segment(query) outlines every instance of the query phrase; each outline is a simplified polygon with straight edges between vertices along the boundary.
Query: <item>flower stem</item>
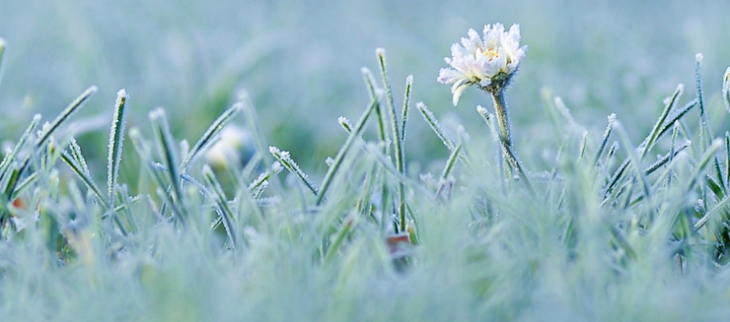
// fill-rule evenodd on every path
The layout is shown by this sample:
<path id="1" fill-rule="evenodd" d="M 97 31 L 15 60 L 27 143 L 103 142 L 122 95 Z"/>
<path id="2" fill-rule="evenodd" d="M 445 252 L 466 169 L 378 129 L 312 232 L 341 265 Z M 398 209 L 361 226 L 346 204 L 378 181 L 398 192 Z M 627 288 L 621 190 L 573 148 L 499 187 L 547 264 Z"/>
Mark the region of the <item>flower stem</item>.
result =
<path id="1" fill-rule="evenodd" d="M 499 129 L 499 137 L 502 147 L 502 158 L 504 159 L 504 163 L 506 167 L 506 177 L 511 178 L 514 166 L 510 156 L 513 154 L 508 151 L 512 148 L 511 131 L 509 121 L 509 117 L 507 109 L 507 105 L 503 88 L 502 90 L 492 91 L 491 92 L 495 108 L 497 121 Z"/>
<path id="2" fill-rule="evenodd" d="M 508 183 L 515 173 L 520 177 L 530 192 L 530 193 L 534 195 L 534 190 L 518 158 L 512 145 L 511 134 L 511 130 L 510 126 L 506 100 L 504 94 L 504 88 L 494 91 L 489 91 L 492 95 L 493 100 L 495 107 L 497 121 L 499 129 L 499 138 L 502 149 L 502 155 L 505 172 Z"/>

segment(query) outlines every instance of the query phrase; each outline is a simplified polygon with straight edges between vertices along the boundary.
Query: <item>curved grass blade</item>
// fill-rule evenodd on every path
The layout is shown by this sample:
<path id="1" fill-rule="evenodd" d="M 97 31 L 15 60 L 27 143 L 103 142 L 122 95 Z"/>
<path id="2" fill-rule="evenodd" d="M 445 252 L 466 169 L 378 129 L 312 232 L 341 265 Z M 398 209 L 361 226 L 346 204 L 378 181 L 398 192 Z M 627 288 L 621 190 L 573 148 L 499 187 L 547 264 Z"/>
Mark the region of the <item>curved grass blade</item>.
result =
<path id="1" fill-rule="evenodd" d="M 345 155 L 357 138 L 359 138 L 363 130 L 367 120 L 373 111 L 378 105 L 378 99 L 372 99 L 367 109 L 362 115 L 355 126 L 354 131 L 351 132 L 343 146 L 339 150 L 334 160 L 333 164 L 329 167 L 315 201 L 315 205 L 320 205 L 333 179 L 335 174 L 343 162 Z"/>
<path id="2" fill-rule="evenodd" d="M 669 114 L 670 110 L 672 109 L 676 102 L 678 98 L 682 95 L 684 88 L 684 84 L 679 84 L 677 88 L 666 105 L 659 118 L 653 127 L 646 141 L 639 157 L 640 160 L 644 158 L 647 153 L 654 145 L 659 136 L 661 127 L 664 123 Z"/>
<path id="3" fill-rule="evenodd" d="M 24 146 L 27 141 L 31 136 L 37 128 L 41 118 L 41 114 L 35 114 L 32 119 L 31 122 L 10 153 L 6 154 L 0 164 L 0 182 L 3 179 L 13 160 Z"/>
<path id="4" fill-rule="evenodd" d="M 273 146 L 268 148 L 272 156 L 278 161 L 290 172 L 296 175 L 304 182 L 307 187 L 314 195 L 318 195 L 318 190 L 314 185 L 309 179 L 307 175 L 301 169 L 298 165 L 291 157 L 290 153 L 287 151 L 282 151 Z"/>
<path id="5" fill-rule="evenodd" d="M 97 91 L 97 86 L 91 86 L 78 97 L 60 114 L 56 118 L 42 133 L 39 137 L 35 142 L 36 149 L 45 143 L 56 130 L 76 111 Z"/>
<path id="6" fill-rule="evenodd" d="M 91 176 L 87 163 L 81 152 L 81 149 L 73 136 L 69 140 L 69 150 L 72 157 L 75 162 L 79 165 L 80 169 L 84 171 L 87 175 Z"/>
<path id="7" fill-rule="evenodd" d="M 232 120 L 235 115 L 243 109 L 243 103 L 238 102 L 221 114 L 204 133 L 187 154 L 181 163 L 179 171 L 184 173 L 188 166 L 200 152 L 204 150 L 216 137 L 230 120 Z"/>
<path id="8" fill-rule="evenodd" d="M 233 213 L 228 205 L 227 199 L 220 183 L 210 167 L 207 164 L 203 166 L 202 173 L 207 184 L 211 189 L 216 206 L 217 211 L 221 218 L 225 229 L 233 247 L 235 249 L 238 243 L 238 239 L 235 227 L 233 223 Z"/>
<path id="9" fill-rule="evenodd" d="M 594 166 L 596 166 L 606 146 L 611 133 L 613 128 L 613 123 L 614 123 L 616 119 L 616 115 L 613 113 L 608 116 L 608 124 L 606 129 L 604 132 L 601 142 L 594 158 L 594 163 L 593 161 Z"/>
<path id="10" fill-rule="evenodd" d="M 618 133 L 623 145 L 626 152 L 629 157 L 630 162 L 633 163 L 636 176 L 638 177 L 642 187 L 644 195 L 649 199 L 650 195 L 651 195 L 650 186 L 642 168 L 640 162 L 640 158 L 637 154 L 635 149 L 630 141 L 628 135 L 623 128 L 620 122 L 616 121 L 614 125 L 615 128 Z"/>
<path id="11" fill-rule="evenodd" d="M 99 188 L 93 181 L 89 174 L 85 171 L 81 165 L 79 165 L 71 155 L 65 151 L 61 154 L 61 158 L 98 198 L 105 209 L 109 209 L 110 205 L 106 197 Z"/>
<path id="12" fill-rule="evenodd" d="M 152 122 L 154 134 L 156 138 L 157 144 L 156 144 L 159 155 L 163 161 L 168 170 L 166 173 L 169 177 L 170 185 L 172 186 L 173 200 L 178 203 L 182 204 L 183 198 L 182 189 L 180 183 L 180 178 L 178 170 L 178 157 L 175 148 L 174 140 L 170 131 L 165 111 L 161 108 L 158 108 L 151 112 L 149 117 Z M 184 207 L 179 208 L 184 209 Z"/>
<path id="13" fill-rule="evenodd" d="M 363 75 L 371 100 L 379 100 L 383 90 L 376 88 L 374 78 L 370 70 L 365 67 L 362 67 L 361 71 Z M 388 139 L 385 123 L 385 116 L 378 101 L 378 105 L 376 107 L 377 120 L 378 124 L 378 137 L 381 142 L 386 142 Z M 385 152 L 386 146 L 383 151 Z"/>

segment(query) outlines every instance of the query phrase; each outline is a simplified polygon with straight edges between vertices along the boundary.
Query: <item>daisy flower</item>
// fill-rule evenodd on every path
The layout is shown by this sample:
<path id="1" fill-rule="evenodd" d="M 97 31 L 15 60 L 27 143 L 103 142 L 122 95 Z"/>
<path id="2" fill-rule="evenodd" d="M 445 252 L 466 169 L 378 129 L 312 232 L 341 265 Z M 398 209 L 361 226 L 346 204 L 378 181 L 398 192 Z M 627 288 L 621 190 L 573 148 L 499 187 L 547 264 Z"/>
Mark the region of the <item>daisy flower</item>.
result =
<path id="1" fill-rule="evenodd" d="M 452 57 L 444 60 L 452 67 L 441 69 L 438 78 L 439 83 L 452 84 L 453 104 L 457 105 L 461 95 L 466 88 L 472 85 L 477 85 L 484 90 L 493 93 L 501 90 L 508 85 L 511 78 L 517 70 L 527 51 L 527 46 L 520 47 L 520 32 L 519 25 L 515 24 L 506 33 L 501 22 L 493 25 L 485 25 L 482 36 L 472 29 L 468 31 L 468 38 L 462 38 L 461 43 L 454 43 L 451 48 Z"/>

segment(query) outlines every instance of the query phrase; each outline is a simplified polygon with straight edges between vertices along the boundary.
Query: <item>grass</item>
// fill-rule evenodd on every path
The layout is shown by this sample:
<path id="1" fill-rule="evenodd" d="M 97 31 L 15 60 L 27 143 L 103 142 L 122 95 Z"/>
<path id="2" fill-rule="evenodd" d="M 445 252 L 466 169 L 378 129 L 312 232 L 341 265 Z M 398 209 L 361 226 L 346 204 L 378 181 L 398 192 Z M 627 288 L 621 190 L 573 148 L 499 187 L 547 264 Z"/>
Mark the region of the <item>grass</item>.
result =
<path id="1" fill-rule="evenodd" d="M 37 115 L 3 159 L 0 169 L 0 316 L 5 321 L 75 320 L 133 321 L 303 320 L 330 321 L 417 320 L 421 321 L 620 320 L 718 320 L 730 315 L 730 258 L 730 135 L 709 127 L 706 110 L 716 107 L 705 100 L 700 55 L 696 60 L 694 92 L 685 94 L 682 85 L 670 94 L 640 144 L 633 143 L 625 121 L 609 115 L 606 131 L 595 132 L 577 122 L 561 99 L 545 92 L 543 106 L 550 124 L 541 135 L 551 137 L 547 161 L 527 158 L 519 179 L 505 178 L 494 116 L 485 108 L 465 112 L 488 123 L 479 127 L 461 127 L 455 139 L 443 131 L 437 116 L 422 103 L 415 104 L 422 117 L 409 119 L 412 97 L 418 97 L 418 82 L 408 76 L 402 103 L 394 101 L 383 50 L 374 58 L 381 70 L 380 83 L 366 69 L 364 91 L 369 95 L 354 126 L 342 119 L 341 144 L 320 183 L 295 161 L 298 156 L 280 150 L 265 135 L 255 105 L 244 94 L 203 132 L 192 148 L 172 135 L 167 109 L 159 108 L 149 112 L 149 131 L 133 126 L 125 131 L 127 105 L 133 102 L 134 93 L 119 92 L 110 120 L 108 151 L 91 151 L 93 155 L 108 155 L 105 176 L 87 162 L 88 147 L 79 144 L 71 134 L 60 130 L 96 91 L 96 86 L 85 91 L 51 122 L 42 126 Z M 254 154 L 243 167 L 231 160 L 209 165 L 202 156 L 215 144 L 220 131 L 240 113 L 247 123 Z M 405 150 L 427 138 L 406 136 L 408 125 L 414 122 L 429 126 L 445 146 L 441 154 L 427 157 L 444 162 L 436 177 L 408 171 Z M 515 150 L 534 151 L 526 130 L 515 127 Z M 125 166 L 139 171 L 130 183 L 117 174 Z M 723 103 L 730 105 L 726 75 Z M 516 78 L 513 88 L 530 80 Z M 107 191 L 97 181 L 106 177 Z"/>

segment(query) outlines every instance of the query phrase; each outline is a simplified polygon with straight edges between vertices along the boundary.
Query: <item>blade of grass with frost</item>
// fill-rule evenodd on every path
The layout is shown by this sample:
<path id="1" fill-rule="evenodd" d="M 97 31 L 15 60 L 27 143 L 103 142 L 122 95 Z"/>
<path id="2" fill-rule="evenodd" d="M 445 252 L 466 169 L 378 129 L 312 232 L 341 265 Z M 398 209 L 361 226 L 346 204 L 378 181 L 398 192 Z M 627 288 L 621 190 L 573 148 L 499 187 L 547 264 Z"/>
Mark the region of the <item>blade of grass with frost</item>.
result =
<path id="1" fill-rule="evenodd" d="M 438 121 L 433 114 L 427 107 L 426 105 L 421 102 L 418 102 L 416 107 L 421 113 L 425 121 L 426 121 L 437 136 L 450 151 L 454 151 L 455 145 L 445 134 Z"/>
<path id="2" fill-rule="evenodd" d="M 157 108 L 150 113 L 149 117 L 152 122 L 154 135 L 155 135 L 156 139 L 158 153 L 167 169 L 166 173 L 169 177 L 170 183 L 172 187 L 173 195 L 175 201 L 182 204 L 184 200 L 180 184 L 180 178 L 178 170 L 178 157 L 174 148 L 175 146 L 169 127 L 165 111 L 161 108 Z M 183 210 L 184 206 L 179 208 Z"/>
<path id="3" fill-rule="evenodd" d="M 586 150 L 587 142 L 588 131 L 584 130 L 581 136 L 581 139 L 579 145 L 579 155 L 577 161 L 578 162 L 580 162 L 583 158 L 585 154 Z"/>
<path id="4" fill-rule="evenodd" d="M 85 173 L 81 166 L 76 163 L 71 155 L 64 151 L 61 155 L 62 159 L 73 171 L 97 197 L 97 198 L 106 212 L 111 213 L 114 222 L 120 230 L 123 235 L 127 237 L 128 232 L 118 215 L 116 211 L 112 209 L 105 196 L 93 181 L 89 174 Z"/>
<path id="5" fill-rule="evenodd" d="M 210 167 L 207 164 L 203 166 L 202 173 L 206 182 L 211 189 L 218 213 L 221 218 L 228 236 L 234 249 L 238 243 L 238 235 L 236 232 L 236 228 L 233 223 L 233 213 L 228 205 L 226 196 L 218 180 Z"/>
<path id="6" fill-rule="evenodd" d="M 384 114 L 382 111 L 379 101 L 381 94 L 378 93 L 378 89 L 376 88 L 374 78 L 370 70 L 365 67 L 361 69 L 370 97 L 371 101 L 378 101 L 376 108 L 377 119 L 378 125 L 378 136 L 380 141 L 384 142 L 388 140 L 388 137 L 385 124 L 386 123 Z M 384 147 L 384 151 L 386 151 L 387 147 Z"/>
<path id="7" fill-rule="evenodd" d="M 596 166 L 606 146 L 611 133 L 613 128 L 613 124 L 615 121 L 616 117 L 617 116 L 613 113 L 608 116 L 608 124 L 606 129 L 604 132 L 601 142 L 594 158 L 594 163 L 593 161 L 594 166 Z"/>
<path id="8" fill-rule="evenodd" d="M 269 146 L 269 150 L 272 155 L 279 162 L 291 173 L 297 175 L 306 186 L 314 195 L 318 195 L 318 190 L 314 185 L 309 179 L 307 175 L 301 169 L 298 165 L 291 157 L 290 153 L 287 151 L 282 151 L 277 148 L 273 146 Z"/>
<path id="9" fill-rule="evenodd" d="M 132 206 L 135 202 L 135 199 L 130 196 L 126 185 L 117 185 L 115 188 L 119 193 L 121 197 L 121 202 L 122 204 L 115 208 L 115 212 L 119 212 L 123 211 L 128 222 L 132 227 L 134 231 L 139 232 L 140 230 L 140 225 L 138 221 L 132 208 Z M 138 201 L 142 199 L 139 197 Z"/>
<path id="10" fill-rule="evenodd" d="M 693 189 L 699 178 L 701 173 L 704 169 L 716 155 L 717 151 L 723 146 L 722 140 L 716 138 L 712 143 L 705 151 L 700 160 L 697 164 L 693 170 L 692 174 L 684 190 L 688 193 Z"/>
<path id="11" fill-rule="evenodd" d="M 33 173 L 29 175 L 17 184 L 16 188 L 12 193 L 10 196 L 9 200 L 14 200 L 21 194 L 32 186 L 32 184 L 36 182 L 38 178 L 38 172 L 33 172 Z"/>
<path id="12" fill-rule="evenodd" d="M 681 118 L 685 116 L 694 106 L 698 105 L 697 98 L 684 105 L 679 111 L 672 115 L 659 132 L 657 136 L 657 140 L 663 136 L 676 122 L 680 123 Z M 604 197 L 607 196 L 614 187 L 623 176 L 625 172 L 629 165 L 629 160 L 627 159 L 616 169 L 609 182 L 605 190 Z M 640 148 L 644 148 L 647 141 L 648 143 L 648 136 L 639 147 Z"/>
<path id="13" fill-rule="evenodd" d="M 442 172 L 441 176 L 441 180 L 446 180 L 453 170 L 456 160 L 458 156 L 462 149 L 463 144 L 459 143 L 451 153 Z"/>
<path id="14" fill-rule="evenodd" d="M 329 167 L 316 198 L 315 204 L 320 205 L 324 199 L 324 196 L 329 188 L 335 174 L 341 165 L 347 152 L 355 141 L 360 136 L 369 117 L 378 105 L 378 99 L 373 99 L 370 103 L 368 107 L 356 124 L 353 132 L 351 132 L 344 144 L 339 150 L 334 160 L 333 164 Z"/>
<path id="15" fill-rule="evenodd" d="M 246 92 L 239 93 L 239 100 L 243 103 L 242 110 L 246 120 L 247 127 L 249 128 L 256 151 L 260 153 L 264 159 L 267 166 L 271 165 L 275 161 L 271 155 L 265 152 L 268 151 L 266 142 L 259 126 L 261 124 L 250 97 Z"/>
<path id="16" fill-rule="evenodd" d="M 138 155 L 140 157 L 142 166 L 147 169 L 147 170 L 157 187 L 167 187 L 169 186 L 156 167 L 150 156 L 150 148 L 141 136 L 141 134 L 137 128 L 132 128 L 129 132 L 129 136 Z M 180 210 L 176 207 L 172 207 L 175 214 L 182 221 L 184 221 L 182 213 L 178 212 Z M 164 200 L 171 200 L 174 198 L 168 194 L 170 193 L 167 189 L 162 189 L 163 192 L 169 195 L 164 198 Z M 163 209 L 159 210 L 164 213 L 164 203 L 163 205 Z M 163 170 L 167 173 L 166 169 L 163 165 Z"/>
<path id="17" fill-rule="evenodd" d="M 554 103 L 553 105 L 556 109 L 565 119 L 568 123 L 571 130 L 576 130 L 581 128 L 575 121 L 572 116 L 569 109 L 567 107 L 559 96 L 554 97 Z M 564 123 L 560 122 L 558 123 L 562 124 Z"/>
<path id="18" fill-rule="evenodd" d="M 194 186 L 203 194 L 208 193 L 208 189 L 203 184 L 187 174 L 180 174 L 180 178 L 184 181 L 190 183 Z M 158 172 L 168 172 L 168 168 L 162 164 L 155 162 L 151 162 L 150 164 L 153 169 Z M 163 183 L 165 183 L 164 178 L 160 177 Z M 166 182 L 163 186 L 167 186 Z"/>
<path id="19" fill-rule="evenodd" d="M 730 203 L 730 195 L 726 195 L 723 199 L 714 205 L 712 209 L 711 209 L 701 218 L 695 223 L 694 228 L 695 231 L 699 231 L 709 220 L 717 214 L 726 209 L 726 208 Z"/>
<path id="20" fill-rule="evenodd" d="M 640 160 L 642 160 L 648 152 L 654 145 L 659 136 L 661 128 L 669 114 L 670 111 L 674 106 L 679 97 L 682 95 L 684 88 L 684 84 L 679 84 L 677 88 L 665 106 L 659 118 L 653 127 L 646 141 L 639 157 Z"/>
<path id="21" fill-rule="evenodd" d="M 365 150 L 368 151 L 378 164 L 395 178 L 401 182 L 407 185 L 412 189 L 416 191 L 420 191 L 426 195 L 432 195 L 424 187 L 417 182 L 410 178 L 401 174 L 392 164 L 388 156 L 384 155 L 378 148 L 376 144 L 369 143 L 365 146 Z"/>
<path id="22" fill-rule="evenodd" d="M 184 172 L 191 161 L 203 150 L 210 144 L 230 120 L 232 120 L 235 115 L 243 109 L 243 103 L 238 102 L 221 114 L 204 133 L 187 154 L 180 165 L 180 172 Z"/>
<path id="23" fill-rule="evenodd" d="M 442 172 L 439 182 L 440 183 L 436 193 L 436 199 L 438 199 L 439 194 L 443 189 L 449 176 L 450 176 L 456 162 L 458 156 L 462 149 L 462 145 L 460 142 L 451 153 Z"/>
<path id="24" fill-rule="evenodd" d="M 508 142 L 504 140 L 499 140 L 505 152 L 505 157 L 511 164 L 511 166 L 517 170 L 519 175 L 522 179 L 529 192 L 534 196 L 535 195 L 535 191 L 520 162 L 517 158 L 511 146 L 507 144 Z"/>
<path id="25" fill-rule="evenodd" d="M 74 137 L 69 138 L 69 151 L 71 156 L 75 162 L 79 165 L 81 170 L 90 177 L 91 177 L 90 171 L 88 167 L 87 163 L 81 152 L 81 148 L 77 143 Z"/>
<path id="26" fill-rule="evenodd" d="M 238 217 L 241 218 L 241 223 L 243 223 L 243 219 L 244 211 L 250 211 L 252 215 L 251 216 L 251 223 L 254 227 L 258 227 L 260 228 L 267 223 L 264 218 L 264 215 L 262 210 L 257 202 L 257 199 L 246 189 L 239 189 L 236 195 Z M 266 185 L 262 182 L 263 183 L 259 186 L 263 188 Z"/>
<path id="27" fill-rule="evenodd" d="M 39 150 L 40 148 L 51 136 L 74 112 L 80 108 L 87 99 L 97 91 L 97 86 L 91 86 L 71 103 L 61 114 L 59 114 L 55 120 L 47 126 L 44 126 L 44 129 L 37 140 L 36 140 L 34 145 L 36 150 Z M 17 175 L 11 177 L 7 184 L 5 189 L 6 195 L 10 195 L 15 188 L 18 179 L 24 172 L 30 164 L 30 156 L 27 156 L 20 167 L 17 171 Z"/>
<path id="28" fill-rule="evenodd" d="M 109 210 L 110 206 L 106 197 L 99 188 L 94 182 L 90 175 L 85 171 L 81 165 L 79 165 L 72 155 L 64 151 L 61 156 L 62 159 L 73 171 L 86 185 L 97 197 L 104 208 Z"/>
<path id="29" fill-rule="evenodd" d="M 396 111 L 393 100 L 391 87 L 387 73 L 385 58 L 385 51 L 381 48 L 375 51 L 377 53 L 383 84 L 384 85 L 391 124 L 391 130 L 393 135 L 394 147 L 394 156 L 396 167 L 401 174 L 405 175 L 404 153 L 403 146 L 404 143 L 402 133 L 399 127 Z M 400 216 L 401 225 L 400 229 L 404 231 L 406 227 L 405 216 L 406 209 L 405 192 L 405 188 L 403 184 L 399 182 L 398 193 L 399 197 L 398 202 L 398 212 Z M 410 93 L 410 86 L 407 81 L 406 96 L 406 104 Z M 403 125 L 405 125 L 406 120 L 403 120 Z"/>
<path id="30" fill-rule="evenodd" d="M 701 53 L 697 53 L 695 57 L 695 76 L 697 96 L 700 112 L 700 137 L 699 141 L 700 147 L 700 152 L 704 152 L 707 145 L 713 136 L 709 128 L 705 106 L 703 82 L 702 79 L 702 71 L 701 64 L 703 59 L 703 55 Z"/>
<path id="31" fill-rule="evenodd" d="M 652 164 L 644 170 L 644 176 L 648 176 L 654 172 L 658 169 L 670 162 L 681 152 L 692 144 L 689 142 L 685 142 L 680 145 L 674 148 L 668 153 L 658 160 Z"/>
<path id="32" fill-rule="evenodd" d="M 642 187 L 643 192 L 647 199 L 651 196 L 650 185 L 647 179 L 641 166 L 640 159 L 636 152 L 636 148 L 632 144 L 628 135 L 619 121 L 615 121 L 614 126 L 618 133 L 625 151 L 629 157 L 630 162 L 634 165 L 635 174 L 638 178 Z"/>
<path id="33" fill-rule="evenodd" d="M 402 123 L 400 128 L 401 130 L 401 138 L 404 145 L 406 140 L 406 126 L 410 108 L 409 109 L 413 80 L 413 75 L 409 75 L 406 79 L 406 84 L 401 119 Z M 403 156 L 405 158 L 405 151 Z"/>
<path id="34" fill-rule="evenodd" d="M 160 212 L 162 215 L 165 211 L 164 210 L 165 207 L 169 207 L 173 213 L 180 223 L 184 226 L 186 225 L 186 221 L 185 216 L 182 215 L 183 211 L 179 208 L 177 204 L 173 199 L 172 195 L 160 186 L 157 186 L 155 190 L 157 195 L 163 202 Z"/>
<path id="35" fill-rule="evenodd" d="M 669 129 L 673 127 L 675 122 L 679 121 L 693 108 L 698 105 L 698 99 L 694 99 L 684 105 L 680 110 L 670 116 L 668 121 L 664 124 L 657 138 L 658 139 L 662 137 Z"/>
<path id="36" fill-rule="evenodd" d="M 561 117 L 557 106 L 555 106 L 555 97 L 552 92 L 546 89 L 541 89 L 541 99 L 544 110 L 545 110 L 551 125 L 552 130 L 554 136 L 557 141 L 562 142 L 563 140 L 563 133 L 562 131 L 564 127 L 562 122 L 560 121 Z"/>
<path id="37" fill-rule="evenodd" d="M 674 159 L 676 155 L 675 151 L 676 147 L 676 141 L 678 136 L 679 130 L 679 123 L 675 122 L 672 133 L 671 138 L 670 153 L 670 158 L 669 162 L 671 163 Z M 667 179 L 667 186 L 670 186 L 672 183 L 673 173 L 669 173 Z M 687 142 L 687 145 L 691 144 L 691 142 Z"/>
<path id="38" fill-rule="evenodd" d="M 252 140 L 254 143 L 255 150 L 262 156 L 265 166 L 270 166 L 276 161 L 268 152 L 266 141 L 259 126 L 261 124 L 253 104 L 249 95 L 245 91 L 240 93 L 239 94 L 239 101 L 243 103 L 242 109 L 246 122 L 248 128 L 251 134 Z M 283 189 L 277 176 L 273 176 L 269 182 L 275 192 L 283 193 Z"/>
<path id="39" fill-rule="evenodd" d="M 346 218 L 340 228 L 335 235 L 335 239 L 332 243 L 328 248 L 323 259 L 323 264 L 328 265 L 334 258 L 336 254 L 339 250 L 345 238 L 352 230 L 356 223 L 357 217 L 352 214 Z"/>
<path id="40" fill-rule="evenodd" d="M 97 90 L 97 86 L 91 86 L 78 97 L 60 114 L 54 120 L 43 132 L 35 142 L 36 148 L 40 148 L 61 125 L 89 99 Z"/>
<path id="41" fill-rule="evenodd" d="M 31 122 L 22 135 L 10 153 L 6 154 L 0 164 L 0 182 L 1 182 L 10 166 L 10 165 L 20 151 L 25 145 L 27 141 L 35 131 L 38 126 L 40 122 L 41 116 L 40 114 L 35 114 L 32 119 Z"/>
<path id="42" fill-rule="evenodd" d="M 117 181 L 123 148 L 124 134 L 126 123 L 126 103 L 128 96 L 125 90 L 122 89 L 118 91 L 114 109 L 112 124 L 110 129 L 108 150 L 107 177 L 107 197 L 110 204 L 114 204 L 114 191 Z"/>
<path id="43" fill-rule="evenodd" d="M 343 117 L 339 117 L 338 120 L 338 122 L 349 135 L 352 131 L 352 126 L 350 122 L 347 118 Z"/>

